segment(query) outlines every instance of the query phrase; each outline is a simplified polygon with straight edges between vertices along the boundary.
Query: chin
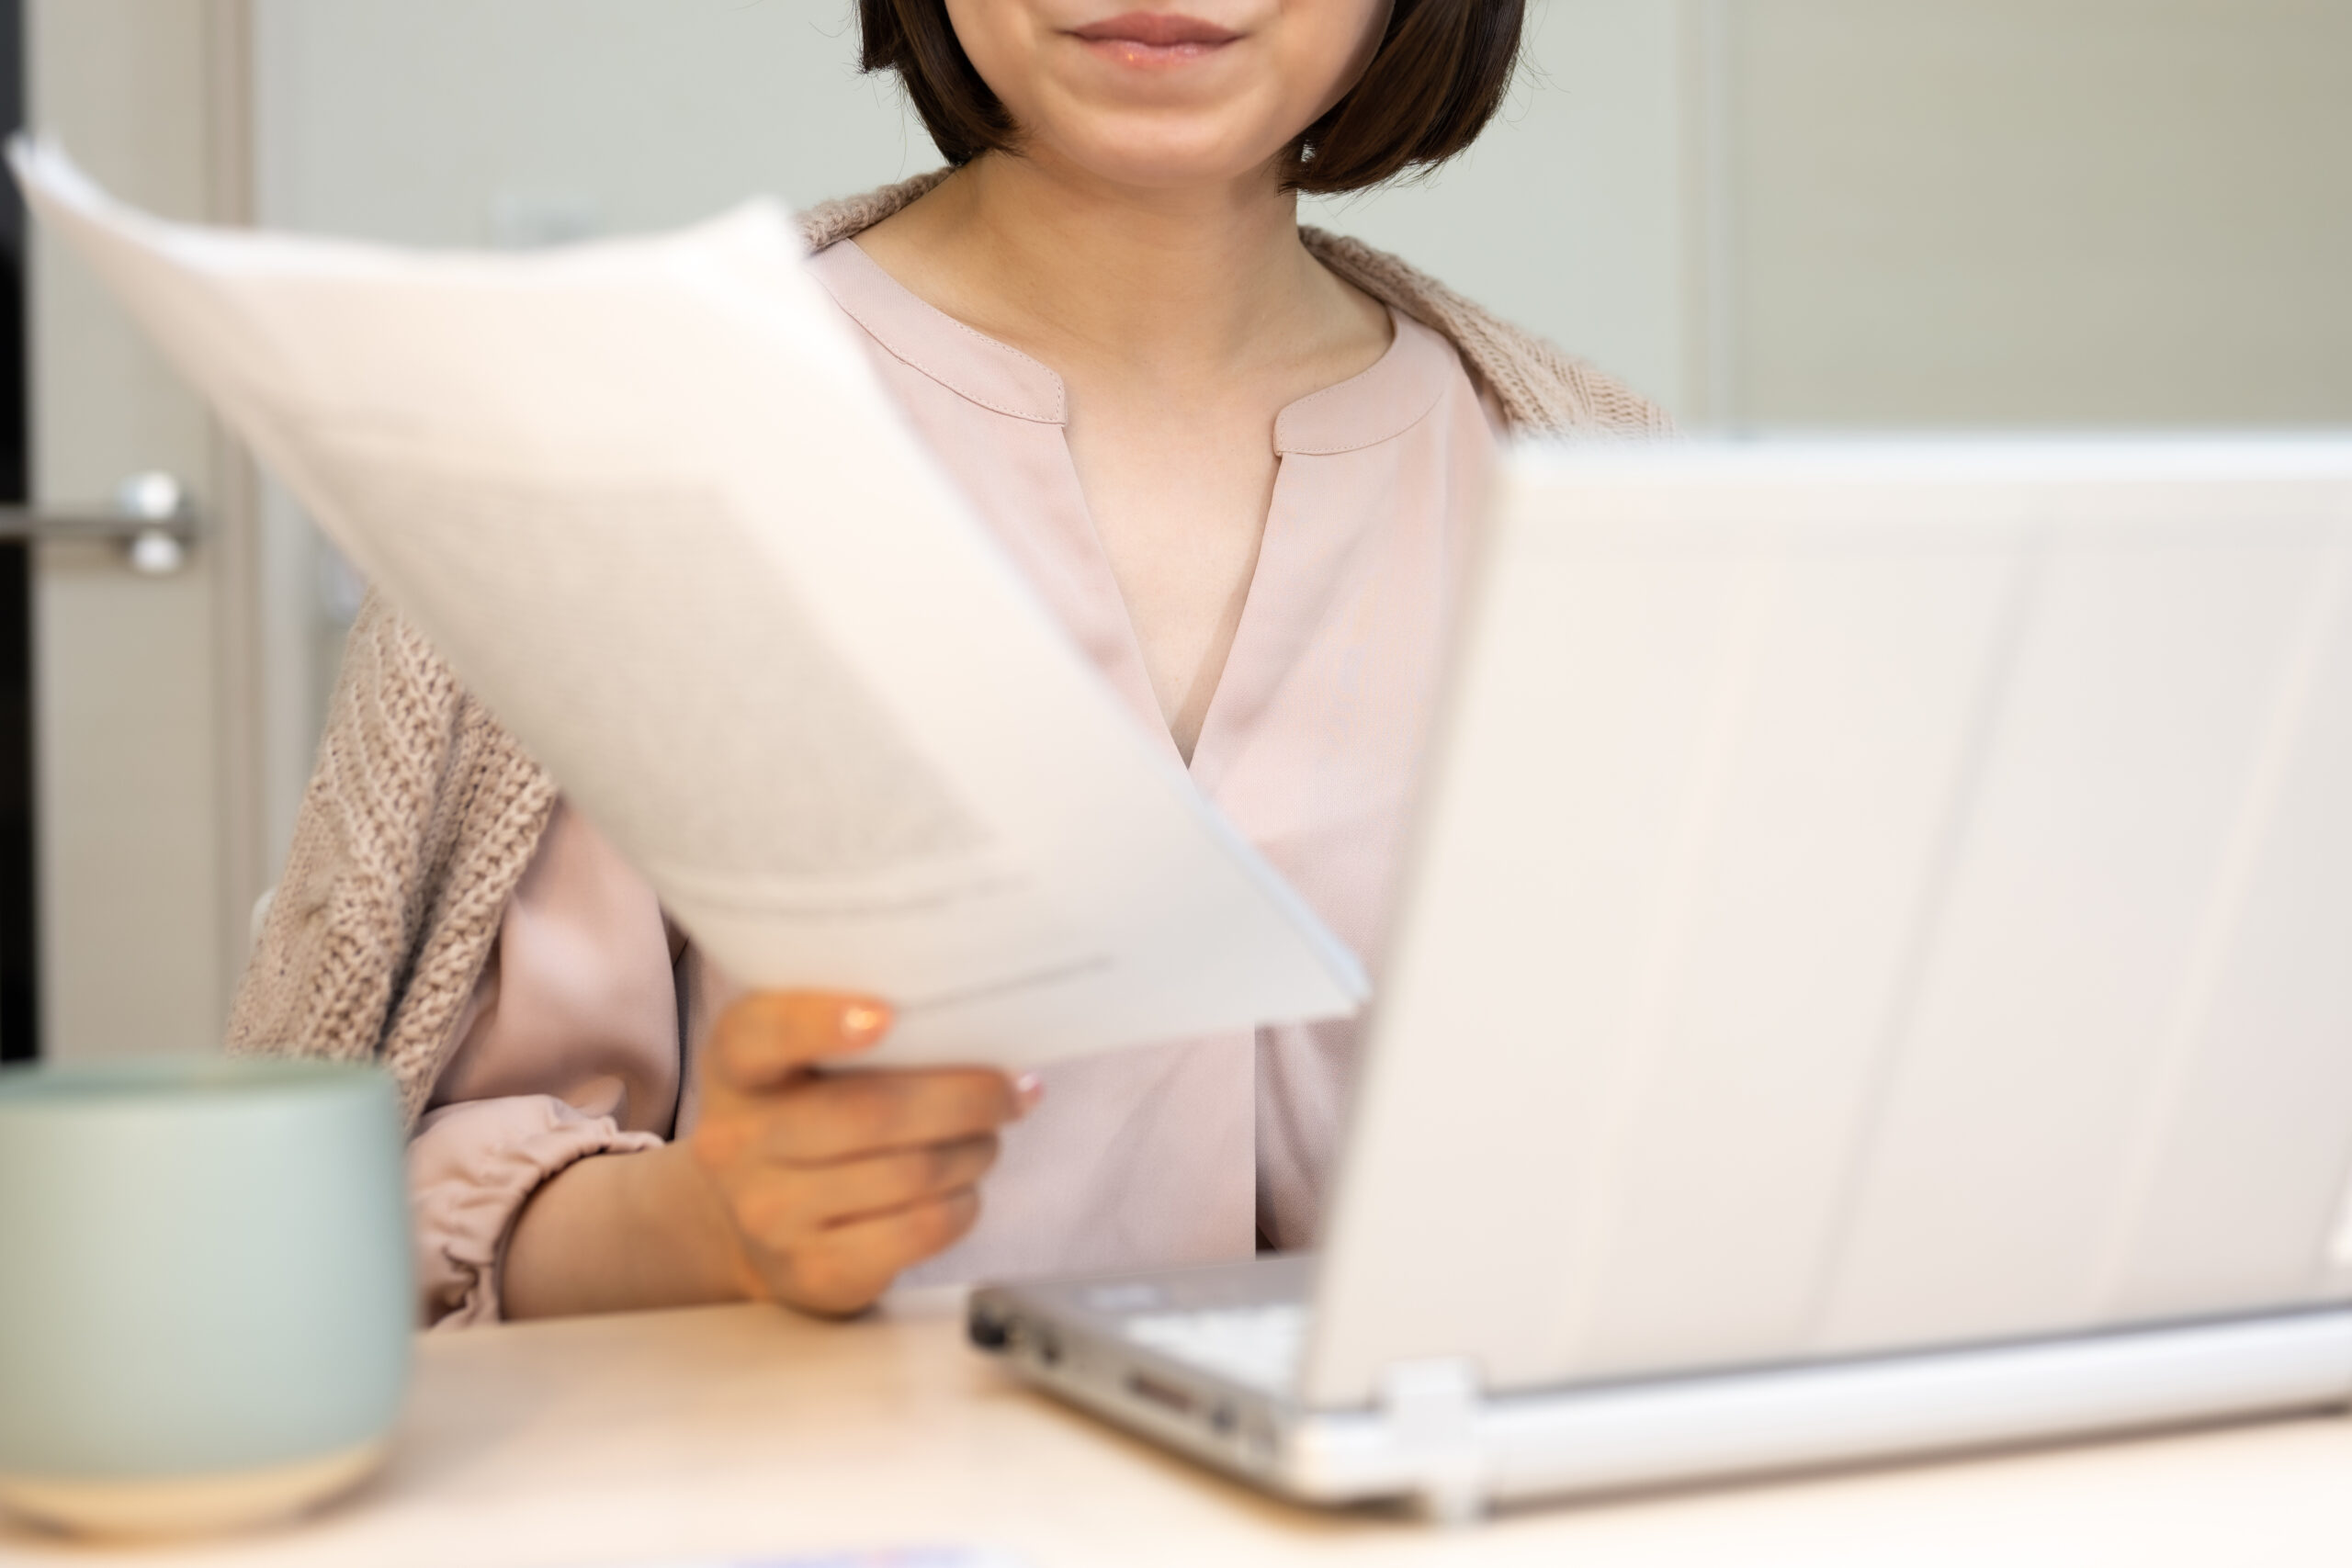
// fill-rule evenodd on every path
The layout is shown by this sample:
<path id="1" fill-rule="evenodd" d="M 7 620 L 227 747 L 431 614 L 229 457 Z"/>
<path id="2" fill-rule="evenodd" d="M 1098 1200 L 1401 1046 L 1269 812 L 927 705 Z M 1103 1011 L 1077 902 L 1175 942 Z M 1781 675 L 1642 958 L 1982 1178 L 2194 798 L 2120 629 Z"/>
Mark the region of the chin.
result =
<path id="1" fill-rule="evenodd" d="M 1261 175 L 1287 145 L 1287 139 L 1271 139 L 1254 127 L 1240 130 L 1215 120 L 1162 113 L 1116 117 L 1083 126 L 1046 126 L 1036 139 L 1038 146 L 1051 148 L 1057 158 L 1104 181 L 1141 188 L 1170 188 L 1230 185 Z"/>

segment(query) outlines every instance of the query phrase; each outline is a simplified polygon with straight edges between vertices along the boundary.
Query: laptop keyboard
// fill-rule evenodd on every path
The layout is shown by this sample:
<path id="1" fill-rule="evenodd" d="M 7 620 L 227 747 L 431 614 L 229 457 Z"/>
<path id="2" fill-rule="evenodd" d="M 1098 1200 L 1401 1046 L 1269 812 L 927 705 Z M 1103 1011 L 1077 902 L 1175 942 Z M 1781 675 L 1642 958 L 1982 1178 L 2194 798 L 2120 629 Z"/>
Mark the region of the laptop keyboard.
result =
<path id="1" fill-rule="evenodd" d="M 1309 1311 L 1304 1303 L 1287 1302 L 1248 1306 L 1141 1314 L 1127 1319 L 1123 1327 L 1127 1337 L 1136 1343 L 1247 1386 L 1279 1393 L 1294 1386 L 1303 1352 Z"/>

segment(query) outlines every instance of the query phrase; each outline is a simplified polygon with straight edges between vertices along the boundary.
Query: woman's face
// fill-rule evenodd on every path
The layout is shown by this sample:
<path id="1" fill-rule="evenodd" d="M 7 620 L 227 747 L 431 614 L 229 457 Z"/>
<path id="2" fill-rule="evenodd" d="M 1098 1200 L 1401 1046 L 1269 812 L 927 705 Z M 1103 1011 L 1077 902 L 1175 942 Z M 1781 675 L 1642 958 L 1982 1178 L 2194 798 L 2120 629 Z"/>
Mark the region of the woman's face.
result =
<path id="1" fill-rule="evenodd" d="M 950 20 L 972 63 L 1013 118 L 1024 152 L 1070 164 L 1117 184 L 1166 187 L 1232 181 L 1259 174 L 1342 95 L 1363 72 L 1386 22 L 1391 0 L 946 0 Z"/>

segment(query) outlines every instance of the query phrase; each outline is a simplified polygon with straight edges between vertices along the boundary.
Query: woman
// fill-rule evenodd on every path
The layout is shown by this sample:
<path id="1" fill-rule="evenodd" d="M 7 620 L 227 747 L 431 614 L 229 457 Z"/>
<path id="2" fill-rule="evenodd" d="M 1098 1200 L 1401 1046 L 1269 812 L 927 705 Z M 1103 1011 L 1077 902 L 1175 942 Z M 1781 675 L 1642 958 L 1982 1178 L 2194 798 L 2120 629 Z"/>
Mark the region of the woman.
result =
<path id="1" fill-rule="evenodd" d="M 1459 152 L 1494 112 L 1518 51 L 1521 0 L 1170 0 L 1176 10 L 1110 14 L 1119 0 L 860 0 L 865 68 L 897 72 L 950 169 L 808 215 L 814 267 L 919 431 L 1112 687 L 1342 936 L 1374 961 L 1466 529 L 1500 434 L 1663 428 L 1648 404 L 1383 254 L 1298 227 L 1296 193 L 1358 189 Z M 355 627 L 318 773 L 231 1029 L 237 1048 L 383 1058 L 421 1117 L 411 1152 L 426 1317 L 441 1323 L 748 1298 L 846 1314 L 899 1280 L 1211 1260 L 1311 1243 L 1355 1034 L 1347 1023 L 1288 1027 L 1112 1054 L 1013 1083 L 990 1071 L 829 1072 L 888 1033 L 887 1001 L 842 995 L 740 995 L 669 927 L 653 896 L 390 611 L 372 604 Z"/>

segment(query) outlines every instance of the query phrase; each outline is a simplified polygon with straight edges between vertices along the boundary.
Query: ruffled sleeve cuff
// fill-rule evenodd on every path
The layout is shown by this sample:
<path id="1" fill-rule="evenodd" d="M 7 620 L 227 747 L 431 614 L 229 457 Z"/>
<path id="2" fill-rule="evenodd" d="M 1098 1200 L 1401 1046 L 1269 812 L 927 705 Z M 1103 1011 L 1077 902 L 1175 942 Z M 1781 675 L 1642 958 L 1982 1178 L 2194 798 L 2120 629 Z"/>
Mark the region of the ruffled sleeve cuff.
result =
<path id="1" fill-rule="evenodd" d="M 663 1140 L 650 1132 L 622 1132 L 612 1117 L 588 1114 L 555 1097 L 535 1095 L 467 1101 L 444 1107 L 424 1118 L 408 1148 L 408 1178 L 414 1226 L 421 1319 L 427 1327 L 447 1329 L 500 1321 L 501 1274 L 507 1241 L 522 1207 L 542 1184 L 581 1158 L 658 1147 Z"/>

